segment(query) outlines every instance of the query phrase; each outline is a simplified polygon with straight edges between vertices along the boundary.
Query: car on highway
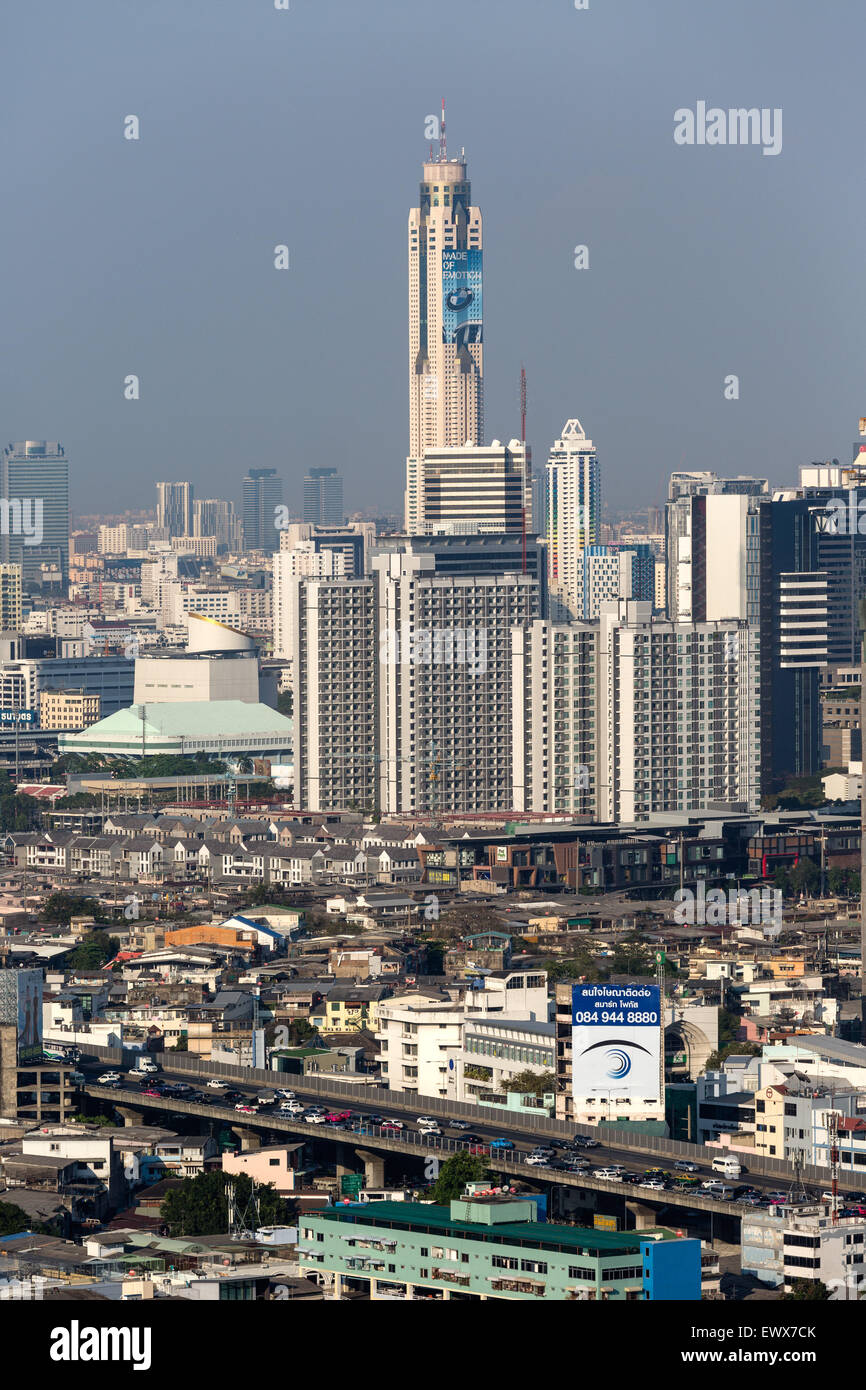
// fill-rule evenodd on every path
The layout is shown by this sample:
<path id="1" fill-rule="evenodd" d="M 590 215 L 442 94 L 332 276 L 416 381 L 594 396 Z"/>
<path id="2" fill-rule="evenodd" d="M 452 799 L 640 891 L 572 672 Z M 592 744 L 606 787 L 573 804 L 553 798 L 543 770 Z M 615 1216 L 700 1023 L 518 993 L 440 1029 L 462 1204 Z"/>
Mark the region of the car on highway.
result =
<path id="1" fill-rule="evenodd" d="M 108 1089 L 120 1089 L 122 1085 L 120 1079 L 116 1080 L 101 1082 L 104 1087 Z"/>
<path id="2" fill-rule="evenodd" d="M 556 1163 L 565 1171 L 573 1173 L 584 1172 L 591 1168 L 591 1164 L 589 1160 L 567 1156 Z M 627 1175 L 623 1175 L 623 1181 L 627 1180 Z"/>
<path id="3" fill-rule="evenodd" d="M 495 1150 L 500 1151 L 512 1151 L 515 1147 L 514 1142 L 509 1139 L 502 1137 L 497 1137 L 489 1140 L 489 1147 L 491 1152 Z"/>
<path id="4" fill-rule="evenodd" d="M 471 1127 L 468 1122 L 461 1120 L 449 1120 L 447 1123 L 449 1128 L 463 1131 L 467 1130 Z"/>
<path id="5" fill-rule="evenodd" d="M 548 1167 L 553 1166 L 550 1159 L 542 1155 L 529 1154 L 524 1161 L 526 1166 Z M 558 1161 L 555 1166 L 562 1170 L 566 1170 L 569 1166 L 563 1161 Z"/>
<path id="6" fill-rule="evenodd" d="M 325 1123 L 325 1115 L 318 1111 L 307 1111 L 302 1117 L 305 1122 L 318 1125 Z"/>
<path id="7" fill-rule="evenodd" d="M 403 1121 L 399 1119 L 390 1118 L 382 1122 L 382 1127 L 390 1126 L 392 1128 L 403 1130 L 405 1126 Z"/>
<path id="8" fill-rule="evenodd" d="M 375 1126 L 380 1126 L 384 1121 L 385 1117 L 377 1114 L 361 1114 L 360 1117 L 361 1121 L 367 1124 Z"/>
<path id="9" fill-rule="evenodd" d="M 261 1108 L 265 1108 L 275 1106 L 277 1099 L 276 1092 L 270 1091 L 259 1092 L 255 1099 L 256 1104 Z"/>
<path id="10" fill-rule="evenodd" d="M 280 1100 L 287 1101 L 296 1100 L 296 1092 L 287 1089 L 277 1088 L 274 1093 Z"/>
<path id="11" fill-rule="evenodd" d="M 419 1134 L 426 1136 L 442 1136 L 442 1130 L 438 1124 L 434 1122 L 431 1123 L 419 1125 Z"/>
<path id="12" fill-rule="evenodd" d="M 114 1082 L 120 1083 L 121 1077 L 119 1073 L 115 1071 L 108 1071 L 97 1077 L 97 1084 L 104 1085 Z"/>
<path id="13" fill-rule="evenodd" d="M 699 1170 L 699 1164 L 686 1160 L 679 1160 L 674 1163 L 674 1169 L 681 1172 L 690 1173 L 697 1173 Z"/>
<path id="14" fill-rule="evenodd" d="M 848 1217 L 866 1217 L 866 1206 L 859 1204 L 845 1206 L 842 1210 L 842 1215 Z"/>
<path id="15" fill-rule="evenodd" d="M 382 1132 L 387 1133 L 400 1134 L 403 1128 L 402 1123 L 391 1120 L 384 1120 L 379 1127 Z"/>
<path id="16" fill-rule="evenodd" d="M 299 1115 L 303 1113 L 304 1109 L 303 1103 L 296 1099 L 282 1100 L 278 1108 L 280 1113 L 295 1115 Z"/>
<path id="17" fill-rule="evenodd" d="M 600 1146 L 599 1141 L 590 1137 L 576 1136 L 576 1142 L 580 1143 L 582 1147 L 592 1149 Z"/>
<path id="18" fill-rule="evenodd" d="M 612 1180 L 620 1180 L 620 1175 L 619 1170 L 609 1167 L 600 1167 L 592 1170 L 592 1177 L 597 1179 Z"/>
<path id="19" fill-rule="evenodd" d="M 431 1124 L 437 1124 L 438 1122 L 435 1117 L 429 1116 L 421 1116 L 416 1118 L 416 1124 L 419 1126 L 423 1126 Z"/>
<path id="20" fill-rule="evenodd" d="M 330 1124 L 341 1123 L 352 1119 L 352 1112 L 347 1110 L 341 1111 L 330 1111 L 325 1114 L 325 1121 Z"/>
<path id="21" fill-rule="evenodd" d="M 147 1087 L 143 1088 L 141 1092 L 142 1096 L 155 1097 L 164 1097 L 164 1088 L 159 1088 L 151 1083 L 149 1083 Z"/>
<path id="22" fill-rule="evenodd" d="M 257 1113 L 256 1107 L 245 1102 L 239 1102 L 234 1107 L 236 1112 L 240 1113 L 253 1115 Z"/>
<path id="23" fill-rule="evenodd" d="M 630 1172 L 625 1172 L 620 1175 L 620 1181 L 632 1185 L 641 1184 L 644 1180 L 641 1174 Z"/>
<path id="24" fill-rule="evenodd" d="M 468 1146 L 468 1152 L 473 1155 L 481 1156 L 485 1156 L 489 1154 L 489 1150 L 487 1145 L 482 1141 L 470 1143 Z"/>
<path id="25" fill-rule="evenodd" d="M 545 1146 L 537 1145 L 531 1152 L 531 1156 L 536 1157 L 551 1158 L 555 1156 L 555 1151 L 551 1148 Z"/>
<path id="26" fill-rule="evenodd" d="M 228 1089 L 227 1083 L 214 1077 L 206 1083 L 208 1089 L 220 1091 L 224 1091 Z"/>
<path id="27" fill-rule="evenodd" d="M 638 1184 L 642 1187 L 650 1190 L 663 1191 L 667 1188 L 664 1180 L 656 1178 L 645 1178 Z"/>

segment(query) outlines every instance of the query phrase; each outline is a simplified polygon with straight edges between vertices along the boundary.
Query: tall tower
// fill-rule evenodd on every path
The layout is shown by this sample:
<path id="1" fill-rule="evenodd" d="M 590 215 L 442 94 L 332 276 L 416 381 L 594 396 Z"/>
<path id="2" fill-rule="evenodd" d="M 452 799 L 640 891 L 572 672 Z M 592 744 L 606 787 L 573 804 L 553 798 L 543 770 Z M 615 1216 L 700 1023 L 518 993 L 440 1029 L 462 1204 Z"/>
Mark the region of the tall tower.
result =
<path id="1" fill-rule="evenodd" d="M 584 548 L 595 544 L 600 540 L 601 508 L 601 474 L 597 451 L 576 417 L 568 420 L 550 452 L 547 467 L 547 506 L 548 576 L 551 590 L 560 594 L 570 606 L 577 605 L 574 611 L 582 611 L 582 578 L 578 571 Z"/>
<path id="2" fill-rule="evenodd" d="M 423 457 L 425 449 L 481 444 L 483 433 L 482 231 L 481 209 L 472 205 L 465 156 L 449 157 L 445 148 L 444 103 L 438 155 L 423 164 L 418 207 L 411 209 L 408 222 L 410 443 L 407 464 L 406 528 L 416 534 L 423 522 Z"/>
<path id="3" fill-rule="evenodd" d="M 69 464 L 63 445 L 56 441 L 27 440 L 11 443 L 0 455 L 0 562 L 21 564 L 24 581 L 67 583 L 69 562 Z"/>

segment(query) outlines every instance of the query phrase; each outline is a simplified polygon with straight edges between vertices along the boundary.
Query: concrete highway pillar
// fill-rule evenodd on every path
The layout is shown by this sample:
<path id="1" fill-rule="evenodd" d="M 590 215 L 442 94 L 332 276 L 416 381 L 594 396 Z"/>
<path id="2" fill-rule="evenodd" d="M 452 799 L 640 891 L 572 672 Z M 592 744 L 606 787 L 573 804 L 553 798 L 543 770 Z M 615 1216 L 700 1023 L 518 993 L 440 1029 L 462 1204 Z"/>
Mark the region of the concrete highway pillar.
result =
<path id="1" fill-rule="evenodd" d="M 626 1210 L 635 1217 L 635 1230 L 643 1230 L 659 1226 L 659 1214 L 652 1208 L 641 1203 L 629 1200 L 626 1204 Z"/>
<path id="2" fill-rule="evenodd" d="M 261 1141 L 259 1135 L 246 1127 L 238 1126 L 231 1126 L 232 1133 L 240 1140 L 242 1152 L 254 1152 L 259 1150 L 261 1146 Z"/>
<path id="3" fill-rule="evenodd" d="M 123 1117 L 125 1127 L 131 1127 L 143 1124 L 144 1116 L 141 1110 L 134 1109 L 128 1106 L 117 1106 L 115 1111 Z"/>
<path id="4" fill-rule="evenodd" d="M 356 1148 L 356 1156 L 363 1163 L 366 1177 L 366 1187 L 375 1189 L 383 1188 L 385 1184 L 385 1160 L 382 1155 Z"/>

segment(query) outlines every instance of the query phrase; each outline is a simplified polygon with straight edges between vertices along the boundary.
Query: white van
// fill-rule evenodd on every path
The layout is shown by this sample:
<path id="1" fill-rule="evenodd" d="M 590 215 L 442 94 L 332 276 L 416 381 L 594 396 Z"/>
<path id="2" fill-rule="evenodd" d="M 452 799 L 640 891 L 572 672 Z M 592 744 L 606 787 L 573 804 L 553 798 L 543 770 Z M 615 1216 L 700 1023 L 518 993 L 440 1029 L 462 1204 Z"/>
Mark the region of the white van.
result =
<path id="1" fill-rule="evenodd" d="M 736 1157 L 730 1156 L 724 1157 L 717 1157 L 712 1160 L 711 1167 L 713 1172 L 719 1173 L 728 1178 L 740 1178 L 742 1171 L 741 1165 Z"/>

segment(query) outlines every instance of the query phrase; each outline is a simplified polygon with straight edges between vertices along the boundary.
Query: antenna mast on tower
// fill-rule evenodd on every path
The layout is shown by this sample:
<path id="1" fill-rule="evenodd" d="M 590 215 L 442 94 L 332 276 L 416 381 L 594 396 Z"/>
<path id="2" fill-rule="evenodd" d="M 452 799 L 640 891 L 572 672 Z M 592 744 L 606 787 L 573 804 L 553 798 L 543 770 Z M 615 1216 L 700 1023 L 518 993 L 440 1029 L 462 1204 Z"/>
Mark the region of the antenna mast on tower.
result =
<path id="1" fill-rule="evenodd" d="M 447 158 L 446 127 L 445 114 L 445 101 L 442 97 L 441 106 L 441 118 L 439 144 L 439 158 L 440 162 L 445 162 Z"/>

